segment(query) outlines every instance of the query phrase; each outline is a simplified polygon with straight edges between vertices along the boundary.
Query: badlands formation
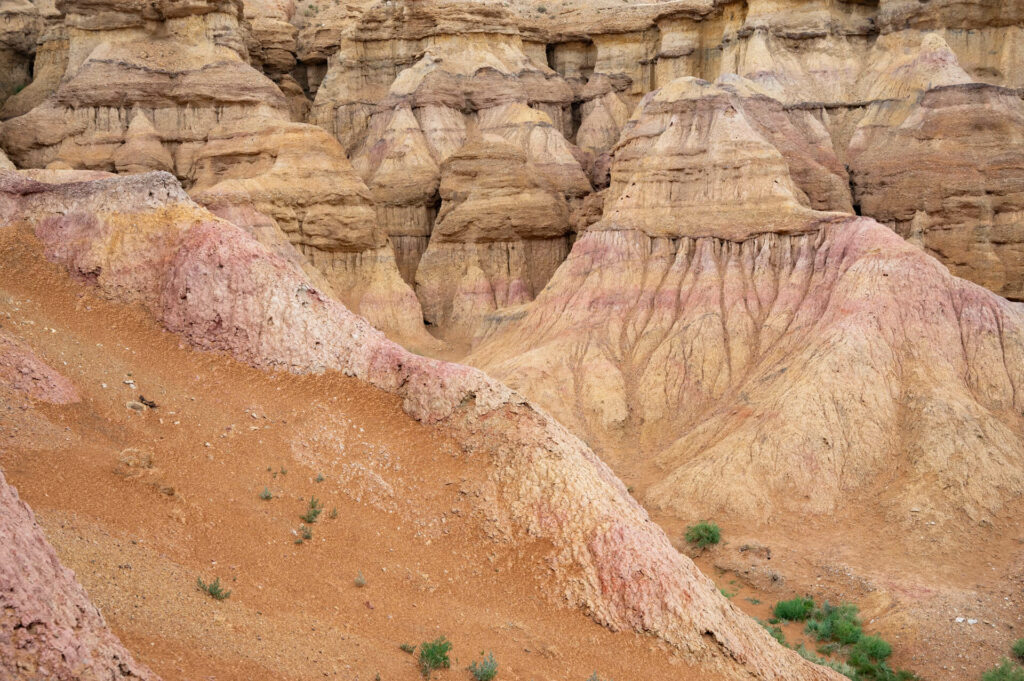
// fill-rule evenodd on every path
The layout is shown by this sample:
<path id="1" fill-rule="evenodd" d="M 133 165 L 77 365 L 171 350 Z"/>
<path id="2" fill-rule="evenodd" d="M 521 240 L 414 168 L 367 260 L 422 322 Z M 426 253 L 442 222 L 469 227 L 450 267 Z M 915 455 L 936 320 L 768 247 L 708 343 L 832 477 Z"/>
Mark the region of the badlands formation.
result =
<path id="1" fill-rule="evenodd" d="M 0 679 L 418 678 L 417 662 L 399 647 L 448 635 L 455 647 L 445 678 L 466 678 L 477 650 L 495 651 L 500 678 L 837 680 L 889 678 L 839 665 L 842 648 L 818 649 L 797 624 L 776 631 L 804 654 L 779 644 L 761 623 L 775 602 L 797 596 L 858 605 L 866 631 L 893 642 L 892 664 L 928 679 L 979 679 L 1024 631 L 1024 89 L 1024 2 L 987 0 L 715 0 L 512 2 L 453 0 L 154 0 L 0 0 L 0 662 Z M 686 544 L 684 530 L 702 519 L 720 524 L 724 542 L 702 551 Z M 233 596 L 218 602 L 196 588 L 196 579 L 222 578 Z M 333 510 L 297 524 L 314 496 Z"/>

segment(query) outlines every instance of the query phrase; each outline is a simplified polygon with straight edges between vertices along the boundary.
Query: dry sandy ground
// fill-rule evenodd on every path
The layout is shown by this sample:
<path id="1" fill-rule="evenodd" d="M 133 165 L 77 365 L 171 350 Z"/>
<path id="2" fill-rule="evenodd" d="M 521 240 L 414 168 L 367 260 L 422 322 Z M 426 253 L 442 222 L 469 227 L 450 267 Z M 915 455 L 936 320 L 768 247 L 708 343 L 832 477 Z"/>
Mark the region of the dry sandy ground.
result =
<path id="1" fill-rule="evenodd" d="M 917 532 L 906 534 L 876 509 L 865 508 L 855 517 L 814 518 L 775 518 L 771 524 L 751 528 L 724 518 L 713 518 L 722 528 L 722 544 L 702 551 L 687 546 L 683 538 L 687 524 L 670 515 L 651 512 L 652 518 L 666 530 L 676 547 L 691 556 L 699 567 L 749 615 L 767 620 L 776 601 L 807 595 L 820 602 L 850 602 L 859 606 L 866 631 L 884 636 L 893 646 L 892 666 L 911 670 L 926 680 L 974 680 L 1008 654 L 1011 642 L 1024 636 L 1024 527 L 1005 521 L 997 531 L 978 527 L 974 536 L 921 522 Z M 630 463 L 633 457 L 603 453 L 606 460 L 638 497 L 658 479 L 658 472 Z M 782 626 L 790 645 L 804 643 L 812 652 L 819 644 L 805 636 L 802 623 Z"/>
<path id="2" fill-rule="evenodd" d="M 29 343 L 41 357 L 76 383 L 83 400 L 70 406 L 31 405 L 10 397 L 0 402 L 0 467 L 35 512 L 63 562 L 72 568 L 113 629 L 136 656 L 168 680 L 291 679 L 420 679 L 414 658 L 398 648 L 445 635 L 453 642 L 452 668 L 438 678 L 471 679 L 465 666 L 483 651 L 494 651 L 501 679 L 586 679 L 596 671 L 603 679 L 706 679 L 679 655 L 649 636 L 609 632 L 581 612 L 561 608 L 540 555 L 543 547 L 494 543 L 471 517 L 483 469 L 440 429 L 421 425 L 404 414 L 395 398 L 338 374 L 301 377 L 260 372 L 220 356 L 187 349 L 139 309 L 106 301 L 44 261 L 33 238 L 10 229 L 0 232 L 0 327 Z M 313 540 L 296 545 L 295 533 L 312 494 L 326 509 L 313 526 Z M 232 596 L 219 602 L 196 589 L 196 578 L 220 578 Z M 140 413 L 125 406 L 141 395 L 158 406 Z M 266 487 L 274 494 L 268 502 L 258 496 Z"/>

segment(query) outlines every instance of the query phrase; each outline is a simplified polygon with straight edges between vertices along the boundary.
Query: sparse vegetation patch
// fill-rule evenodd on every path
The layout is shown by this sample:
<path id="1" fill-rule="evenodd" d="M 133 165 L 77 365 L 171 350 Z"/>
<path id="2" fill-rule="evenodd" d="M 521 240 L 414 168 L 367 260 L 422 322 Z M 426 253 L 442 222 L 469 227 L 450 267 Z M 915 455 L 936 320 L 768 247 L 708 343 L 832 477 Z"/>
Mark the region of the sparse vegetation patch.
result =
<path id="1" fill-rule="evenodd" d="M 230 597 L 232 590 L 224 590 L 221 584 L 219 576 L 209 583 L 205 583 L 201 577 L 197 577 L 197 587 L 212 597 L 216 600 L 224 600 Z"/>
<path id="2" fill-rule="evenodd" d="M 999 665 L 983 673 L 981 677 L 982 681 L 1024 681 L 1024 668 L 1010 661 L 1004 657 Z"/>
<path id="3" fill-rule="evenodd" d="M 310 524 L 315 523 L 317 519 L 323 511 L 322 503 L 313 495 L 310 499 L 308 508 L 306 513 L 300 517 L 305 523 Z"/>
<path id="4" fill-rule="evenodd" d="M 794 598 L 794 599 L 777 602 L 773 609 L 773 613 L 775 617 L 781 620 L 796 621 L 806 621 L 814 609 L 814 601 L 810 598 Z"/>
<path id="5" fill-rule="evenodd" d="M 689 526 L 686 531 L 685 536 L 686 541 L 700 548 L 718 544 L 721 539 L 721 534 L 720 529 L 717 524 L 706 521 L 703 521 L 692 526 Z"/>
<path id="6" fill-rule="evenodd" d="M 806 627 L 807 632 L 814 635 L 819 641 L 835 641 L 841 644 L 847 645 L 856 643 L 861 637 L 862 629 L 856 606 L 849 604 L 844 604 L 837 606 L 831 605 L 826 601 L 812 612 Z"/>
<path id="7" fill-rule="evenodd" d="M 496 675 L 498 665 L 492 653 L 481 653 L 483 659 L 478 662 L 472 662 L 469 666 L 469 670 L 473 676 L 478 681 L 492 681 Z"/>
<path id="8" fill-rule="evenodd" d="M 449 653 L 451 649 L 452 645 L 443 635 L 433 641 L 421 643 L 419 647 L 419 664 L 421 673 L 425 679 L 429 679 L 433 671 L 441 669 L 446 669 L 450 667 Z"/>

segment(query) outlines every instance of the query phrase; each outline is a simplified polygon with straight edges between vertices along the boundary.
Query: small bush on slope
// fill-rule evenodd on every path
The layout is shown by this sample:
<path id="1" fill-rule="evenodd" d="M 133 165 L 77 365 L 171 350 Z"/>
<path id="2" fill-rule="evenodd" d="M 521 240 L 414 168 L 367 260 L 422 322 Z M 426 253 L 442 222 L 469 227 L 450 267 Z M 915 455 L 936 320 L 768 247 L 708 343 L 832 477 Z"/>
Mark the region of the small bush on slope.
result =
<path id="1" fill-rule="evenodd" d="M 985 672 L 982 676 L 982 681 L 1024 681 L 1024 668 L 1004 658 L 999 665 Z"/>
<path id="2" fill-rule="evenodd" d="M 425 679 L 429 679 L 432 672 L 439 669 L 446 669 L 450 667 L 449 653 L 451 648 L 451 644 L 443 635 L 434 641 L 421 643 L 419 653 L 419 661 L 421 673 Z"/>
<path id="3" fill-rule="evenodd" d="M 1024 660 L 1024 638 L 1022 638 L 1017 640 L 1012 644 L 1011 649 L 1012 652 L 1015 657 L 1020 660 Z"/>
<path id="4" fill-rule="evenodd" d="M 758 623 L 777 641 L 784 646 L 789 647 L 786 641 L 784 633 L 780 627 L 758 619 Z"/>
<path id="5" fill-rule="evenodd" d="M 806 627 L 807 632 L 813 634 L 820 641 L 835 641 L 844 645 L 856 643 L 860 639 L 862 632 L 861 625 L 857 612 L 856 606 L 849 604 L 834 606 L 825 601 L 821 607 L 814 610 L 811 615 Z"/>
<path id="6" fill-rule="evenodd" d="M 717 544 L 720 542 L 721 537 L 720 528 L 714 523 L 703 521 L 695 525 L 688 527 L 685 534 L 686 541 L 701 548 Z"/>
<path id="7" fill-rule="evenodd" d="M 202 578 L 197 576 L 197 587 L 217 600 L 224 600 L 230 597 L 232 591 L 228 590 L 226 591 L 222 588 L 219 577 L 217 577 L 209 584 L 203 582 Z"/>
<path id="8" fill-rule="evenodd" d="M 779 602 L 774 606 L 773 613 L 776 618 L 791 621 L 805 621 L 810 616 L 814 609 L 814 601 L 810 598 L 797 598 Z"/>
<path id="9" fill-rule="evenodd" d="M 876 662 L 885 661 L 892 653 L 892 648 L 890 644 L 880 637 L 865 635 L 860 638 L 855 645 L 851 654 L 851 660 L 854 655 Z"/>
<path id="10" fill-rule="evenodd" d="M 496 675 L 498 665 L 492 653 L 487 653 L 485 656 L 482 652 L 483 658 L 480 662 L 474 662 L 469 665 L 469 670 L 477 681 L 492 681 Z"/>
<path id="11" fill-rule="evenodd" d="M 304 521 L 309 524 L 315 523 L 317 519 L 323 511 L 322 503 L 313 495 L 310 500 L 307 513 L 299 517 Z"/>

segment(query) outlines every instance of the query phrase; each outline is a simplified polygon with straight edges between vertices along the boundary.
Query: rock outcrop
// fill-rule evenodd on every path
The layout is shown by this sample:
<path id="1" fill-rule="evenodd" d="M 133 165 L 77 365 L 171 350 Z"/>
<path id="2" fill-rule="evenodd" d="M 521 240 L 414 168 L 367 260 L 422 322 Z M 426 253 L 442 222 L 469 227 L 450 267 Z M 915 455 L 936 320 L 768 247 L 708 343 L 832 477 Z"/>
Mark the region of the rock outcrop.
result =
<path id="1" fill-rule="evenodd" d="M 529 160 L 524 150 L 501 137 L 489 134 L 471 139 L 441 164 L 440 196 L 443 201 L 426 250 L 416 272 L 417 289 L 424 304 L 424 317 L 455 338 L 472 339 L 485 317 L 500 308 L 528 302 L 542 289 L 569 251 L 569 207 L 562 194 L 543 181 L 543 172 Z"/>
<path id="2" fill-rule="evenodd" d="M 1024 490 L 1024 406 L 1019 388 L 1024 377 L 1024 309 L 949 273 L 938 262 L 873 220 L 813 210 L 804 197 L 835 189 L 828 147 L 805 143 L 780 146 L 758 127 L 755 108 L 723 87 L 684 79 L 650 96 L 619 142 L 604 218 L 581 236 L 544 291 L 527 308 L 494 317 L 494 329 L 468 359 L 532 397 L 602 451 L 649 451 L 630 465 L 662 471 L 645 501 L 686 521 L 722 515 L 758 523 L 796 513 L 835 514 L 864 503 L 883 507 L 893 520 L 906 521 L 911 507 L 927 508 L 944 520 L 947 533 L 994 521 Z M 903 472 L 900 489 L 877 485 L 895 465 Z M 808 172 L 789 176 L 786 169 L 803 163 Z"/>
<path id="3" fill-rule="evenodd" d="M 304 256 L 297 260 L 321 291 L 344 302 L 349 308 L 409 347 L 436 351 L 440 346 L 423 328 L 421 307 L 411 288 L 401 279 L 387 235 L 377 227 L 375 209 L 368 190 L 353 170 L 338 142 L 320 128 L 303 124 L 249 119 L 214 128 L 196 158 L 192 196 L 213 211 L 260 236 L 267 245 L 289 242 Z"/>
<path id="4" fill-rule="evenodd" d="M 37 38 L 42 27 L 42 21 L 36 8 L 29 0 L 3 0 L 0 4 L 0 106 L 11 96 L 22 90 L 31 80 L 31 66 Z"/>
<path id="5" fill-rule="evenodd" d="M 102 4 L 72 1 L 63 3 L 68 44 L 67 68 L 56 91 L 32 110 L 7 121 L 0 132 L 0 144 L 20 167 L 67 167 L 115 171 L 115 156 L 128 141 L 131 123 L 144 114 L 174 162 L 174 172 L 182 178 L 190 173 L 195 152 L 203 145 L 210 130 L 226 121 L 262 115 L 289 120 L 289 103 L 275 84 L 248 64 L 241 28 L 241 3 L 237 0 L 217 0 L 184 4 L 167 2 L 147 5 L 117 0 Z"/>
<path id="6" fill-rule="evenodd" d="M 56 90 L 67 68 L 68 50 L 67 32 L 64 22 L 64 17 L 51 0 L 38 0 L 34 3 L 41 20 L 41 28 L 34 50 L 34 58 L 31 69 L 32 79 L 0 105 L 0 121 L 22 115 L 40 104 Z"/>
<path id="7" fill-rule="evenodd" d="M 392 239 L 402 275 L 415 285 L 427 319 L 445 337 L 462 341 L 469 339 L 480 315 L 509 303 L 532 298 L 566 252 L 572 226 L 566 208 L 592 189 L 580 163 L 585 157 L 565 138 L 572 132 L 571 89 L 551 68 L 528 57 L 511 15 L 498 4 L 432 0 L 428 2 L 380 2 L 362 12 L 342 38 L 313 104 L 313 120 L 336 134 L 353 158 L 353 165 L 369 186 L 377 205 L 379 222 Z M 498 220 L 503 195 L 505 208 L 516 189 L 528 190 L 520 209 L 533 212 Z M 541 210 L 538 200 L 556 211 L 533 228 L 526 223 Z M 459 226 L 480 219 L 488 225 L 471 231 Z M 443 215 L 449 224 L 434 239 Z M 509 169 L 494 161 L 507 158 L 513 162 Z"/>
<path id="8" fill-rule="evenodd" d="M 633 107 L 647 93 L 685 75 L 710 80 L 739 74 L 787 109 L 817 119 L 828 132 L 840 163 L 852 165 L 851 181 L 862 214 L 873 217 L 920 244 L 961 275 L 1012 298 L 1021 298 L 1024 279 L 1018 268 L 1024 229 L 1017 218 L 1013 190 L 1021 130 L 1019 93 L 1002 87 L 1018 88 L 1024 6 L 1016 2 L 944 2 L 923 4 L 893 0 L 877 3 L 843 2 L 702 2 L 696 1 L 616 6 L 604 2 L 571 4 L 550 18 L 526 13 L 520 20 L 526 35 L 547 42 L 551 63 L 573 86 L 577 126 L 573 140 L 593 157 L 601 160 L 616 143 Z M 946 196 L 919 190 L 923 185 L 952 188 Z M 603 169 L 599 163 L 592 168 L 594 184 L 603 185 Z M 1007 147 L 993 156 L 994 139 L 1006 139 Z M 887 152 L 907 145 L 916 151 L 906 156 Z M 964 164 L 939 162 L 949 158 L 964 158 Z"/>
<path id="9" fill-rule="evenodd" d="M 1018 66 L 1024 46 L 1024 4 L 1018 1 L 982 0 L 975 2 L 964 2 L 956 0 L 941 0 L 924 5 L 910 0 L 881 0 L 878 6 L 877 23 L 882 34 L 928 32 L 942 37 L 954 50 L 960 62 L 975 81 L 1015 88 L 1024 86 L 1024 76 Z"/>
<path id="10" fill-rule="evenodd" d="M 1024 103 L 1017 92 L 1002 87 L 972 81 L 944 41 L 933 33 L 916 49 L 907 53 L 880 48 L 878 66 L 865 80 L 866 100 L 873 102 L 853 133 L 847 155 L 860 212 L 878 219 L 940 259 L 953 273 L 983 285 L 1004 296 L 1024 300 Z"/>
<path id="11" fill-rule="evenodd" d="M 26 345 L 7 333 L 0 331 L 0 384 L 3 388 L 17 391 L 33 399 L 54 404 L 66 404 L 78 401 L 78 395 L 73 383 L 47 365 Z"/>
<path id="12" fill-rule="evenodd" d="M 570 604 L 583 606 L 607 626 L 648 631 L 685 650 L 689 660 L 732 678 L 839 680 L 837 673 L 813 665 L 775 643 L 757 623 L 742 615 L 669 541 L 601 461 L 579 440 L 538 409 L 477 370 L 410 355 L 339 304 L 318 294 L 297 268 L 275 256 L 237 227 L 222 222 L 194 205 L 169 174 L 153 174 L 62 185 L 44 185 L 10 173 L 0 178 L 0 204 L 17 225 L 32 226 L 48 257 L 89 280 L 110 296 L 143 304 L 168 328 L 199 347 L 228 352 L 241 360 L 269 368 L 343 371 L 400 397 L 407 412 L 424 422 L 445 424 L 479 456 L 489 456 L 495 497 L 482 500 L 500 535 L 508 539 L 530 536 L 550 543 L 548 559 Z"/>

